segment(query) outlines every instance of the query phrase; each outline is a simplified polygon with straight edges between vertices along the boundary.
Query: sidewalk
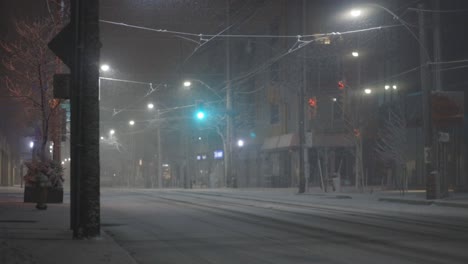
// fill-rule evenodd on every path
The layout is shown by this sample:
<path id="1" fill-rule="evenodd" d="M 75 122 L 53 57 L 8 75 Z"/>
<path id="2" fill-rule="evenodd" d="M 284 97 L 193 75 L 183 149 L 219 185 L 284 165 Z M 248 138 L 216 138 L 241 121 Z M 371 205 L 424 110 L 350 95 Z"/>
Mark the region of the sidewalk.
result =
<path id="1" fill-rule="evenodd" d="M 34 204 L 22 202 L 23 190 L 15 187 L 9 188 L 0 187 L 0 263 L 5 264 L 21 263 L 26 264 L 58 264 L 68 263 L 72 264 L 117 263 L 125 263 L 132 264 L 136 263 L 113 239 L 103 232 L 99 239 L 87 240 L 72 240 L 72 232 L 69 228 L 69 196 L 65 197 L 66 204 L 49 204 L 47 210 L 43 211 L 37 210 Z"/>
<path id="2" fill-rule="evenodd" d="M 409 190 L 404 193 L 396 190 L 381 190 L 380 186 L 376 187 L 368 187 L 363 191 L 358 191 L 353 187 L 344 188 L 339 192 L 329 192 L 325 195 L 347 196 L 349 198 L 359 199 L 365 197 L 370 197 L 381 202 L 386 202 L 401 203 L 417 205 L 432 205 L 452 207 L 463 208 L 468 208 L 468 193 L 460 193 L 450 192 L 448 197 L 441 199 L 427 200 L 425 190 Z M 323 193 L 319 187 L 318 189 L 309 190 L 309 193 Z"/>
<path id="3" fill-rule="evenodd" d="M 279 195 L 285 198 L 291 198 L 294 196 L 301 196 L 305 198 L 308 196 L 327 199 L 342 200 L 344 203 L 346 199 L 350 201 L 373 202 L 382 204 L 385 203 L 396 203 L 412 205 L 447 207 L 468 209 L 468 193 L 455 193 L 451 192 L 448 197 L 443 199 L 429 200 L 426 199 L 426 194 L 424 190 L 409 190 L 403 194 L 398 191 L 390 190 L 380 190 L 380 187 L 369 187 L 363 191 L 358 191 L 353 187 L 348 187 L 342 188 L 340 192 L 336 191 L 323 192 L 321 188 L 317 187 L 311 187 L 303 194 L 298 194 L 298 188 L 243 188 L 233 189 L 229 188 L 221 189 L 217 189 L 217 191 L 226 192 L 228 193 L 232 191 L 241 192 L 251 195 L 269 194 L 270 195 Z M 216 192 L 216 189 L 215 189 L 210 192 Z"/>

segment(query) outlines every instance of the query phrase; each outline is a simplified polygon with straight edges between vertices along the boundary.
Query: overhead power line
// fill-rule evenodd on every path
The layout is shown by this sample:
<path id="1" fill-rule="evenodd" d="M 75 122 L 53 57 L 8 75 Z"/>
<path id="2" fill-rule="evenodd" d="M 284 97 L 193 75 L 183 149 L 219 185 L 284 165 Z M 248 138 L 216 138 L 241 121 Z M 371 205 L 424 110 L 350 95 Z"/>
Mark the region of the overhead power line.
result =
<path id="1" fill-rule="evenodd" d="M 194 33 L 178 31 L 171 30 L 165 29 L 159 29 L 141 26 L 119 22 L 104 20 L 100 20 L 100 22 L 114 25 L 132 28 L 156 32 L 161 33 L 166 33 L 179 35 L 186 36 L 197 37 L 205 41 L 204 37 L 211 38 L 215 37 L 226 38 L 291 38 L 295 39 L 299 37 L 304 38 L 319 37 L 327 35 L 332 33 L 322 33 L 302 35 L 273 35 L 265 34 L 267 35 L 257 34 L 210 34 Z M 339 32 L 335 32 L 333 33 L 339 34 Z M 220 32 L 224 32 L 224 30 Z"/>
<path id="2" fill-rule="evenodd" d="M 424 12 L 441 13 L 451 13 L 464 12 L 468 12 L 468 9 L 461 9 L 443 10 L 436 10 L 424 9 L 412 8 L 408 8 L 408 10 Z"/>

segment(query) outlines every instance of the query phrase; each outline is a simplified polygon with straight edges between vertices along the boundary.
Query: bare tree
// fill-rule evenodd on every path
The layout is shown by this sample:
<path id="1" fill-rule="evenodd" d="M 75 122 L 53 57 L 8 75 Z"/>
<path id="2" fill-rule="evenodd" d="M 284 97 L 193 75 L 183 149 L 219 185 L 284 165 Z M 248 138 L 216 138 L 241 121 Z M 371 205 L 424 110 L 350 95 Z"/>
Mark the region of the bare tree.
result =
<path id="1" fill-rule="evenodd" d="M 406 163 L 406 155 L 405 157 L 407 143 L 406 128 L 406 122 L 402 108 L 399 103 L 395 103 L 394 107 L 388 107 L 385 120 L 382 127 L 379 130 L 379 136 L 377 141 L 375 150 L 382 161 L 388 165 L 395 167 L 395 178 L 394 180 L 397 188 L 403 193 L 407 190 Z"/>
<path id="2" fill-rule="evenodd" d="M 6 71 L 5 77 L 1 80 L 11 95 L 22 104 L 27 116 L 26 122 L 30 124 L 35 130 L 40 144 L 37 153 L 39 159 L 43 160 L 47 158 L 46 146 L 49 139 L 52 121 L 52 117 L 57 114 L 60 103 L 60 100 L 53 98 L 53 90 L 52 86 L 53 76 L 60 64 L 58 60 L 46 46 L 56 32 L 57 25 L 54 19 L 52 17 L 44 19 L 39 19 L 33 22 L 23 21 L 17 21 L 15 24 L 15 29 L 18 36 L 15 41 L 7 42 L 0 42 L 0 46 L 5 52 L 5 57 L 1 60 Z"/>

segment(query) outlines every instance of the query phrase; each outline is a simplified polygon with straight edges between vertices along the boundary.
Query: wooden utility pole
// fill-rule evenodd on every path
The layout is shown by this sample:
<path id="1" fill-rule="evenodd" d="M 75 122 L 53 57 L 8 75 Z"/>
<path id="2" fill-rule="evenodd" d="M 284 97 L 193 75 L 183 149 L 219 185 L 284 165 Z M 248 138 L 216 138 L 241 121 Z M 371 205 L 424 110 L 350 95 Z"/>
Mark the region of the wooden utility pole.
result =
<path id="1" fill-rule="evenodd" d="M 163 175 L 162 164 L 162 157 L 161 138 L 161 127 L 162 123 L 160 115 L 160 109 L 158 104 L 157 113 L 157 126 L 156 130 L 157 144 L 157 165 L 158 185 L 157 183 L 158 188 L 163 188 L 163 183 L 162 179 Z"/>
<path id="2" fill-rule="evenodd" d="M 429 71 L 429 65 L 430 59 L 425 49 L 427 43 L 425 13 L 421 10 L 424 10 L 425 6 L 424 4 L 419 4 L 418 7 L 419 39 L 421 47 L 420 48 L 420 63 L 421 67 L 420 74 L 420 78 L 422 94 L 422 105 L 423 133 L 424 147 L 423 160 L 424 164 L 423 169 L 423 175 L 426 179 L 426 199 L 433 199 L 437 198 L 437 191 L 436 193 L 437 185 L 437 176 L 433 174 L 433 162 L 432 139 L 433 141 L 432 133 L 431 110 L 430 106 L 431 84 L 429 81 L 430 76 Z"/>
<path id="3" fill-rule="evenodd" d="M 298 118 L 299 123 L 298 127 L 299 143 L 299 193 L 304 193 L 306 185 L 306 177 L 305 173 L 306 169 L 307 151 L 305 133 L 305 124 L 306 118 L 305 113 L 305 93 L 307 82 L 307 69 L 305 49 L 304 50 L 302 65 L 302 84 L 299 91 Z M 303 7 L 302 8 L 302 26 L 303 34 L 305 34 L 306 27 L 307 1 L 303 0 L 302 3 Z"/>
<path id="4" fill-rule="evenodd" d="M 230 58 L 231 54 L 230 47 L 230 38 L 226 38 L 226 45 L 225 49 L 226 57 L 226 117 L 226 141 L 225 145 L 226 147 L 224 155 L 225 157 L 225 167 L 224 180 L 223 185 L 226 186 L 228 182 L 234 180 L 233 169 L 232 147 L 233 129 L 233 99 L 231 81 L 231 64 Z M 230 27 L 230 0 L 226 0 L 226 15 L 227 27 Z M 230 28 L 227 31 L 228 36 L 230 33 Z"/>

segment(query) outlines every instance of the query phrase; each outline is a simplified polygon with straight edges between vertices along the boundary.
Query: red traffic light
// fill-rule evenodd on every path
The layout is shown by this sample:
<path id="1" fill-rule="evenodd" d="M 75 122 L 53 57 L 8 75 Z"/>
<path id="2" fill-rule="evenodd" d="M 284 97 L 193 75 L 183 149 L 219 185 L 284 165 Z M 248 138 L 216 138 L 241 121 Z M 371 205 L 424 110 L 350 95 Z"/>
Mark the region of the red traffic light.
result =
<path id="1" fill-rule="evenodd" d="M 345 85 L 344 81 L 340 81 L 339 80 L 338 85 L 339 90 L 344 90 L 345 89 Z"/>
<path id="2" fill-rule="evenodd" d="M 310 107 L 317 107 L 317 100 L 315 96 L 313 97 L 312 97 L 308 99 L 308 103 Z"/>

